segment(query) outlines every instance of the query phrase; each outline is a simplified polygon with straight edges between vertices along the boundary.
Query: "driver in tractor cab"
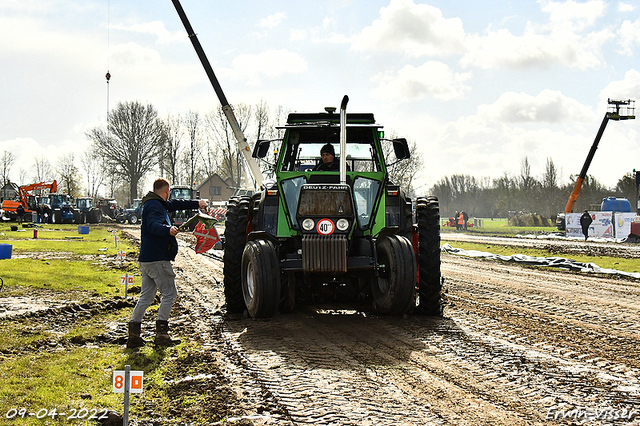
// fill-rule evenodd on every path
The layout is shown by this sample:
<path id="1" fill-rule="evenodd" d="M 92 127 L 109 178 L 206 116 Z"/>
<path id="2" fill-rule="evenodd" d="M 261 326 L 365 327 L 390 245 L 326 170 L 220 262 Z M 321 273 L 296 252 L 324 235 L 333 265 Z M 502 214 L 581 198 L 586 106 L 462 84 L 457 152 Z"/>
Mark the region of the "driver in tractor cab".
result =
<path id="1" fill-rule="evenodd" d="M 335 159 L 335 151 L 333 145 L 327 142 L 321 149 L 321 158 L 322 162 L 316 165 L 313 169 L 313 171 L 339 171 L 339 163 Z"/>

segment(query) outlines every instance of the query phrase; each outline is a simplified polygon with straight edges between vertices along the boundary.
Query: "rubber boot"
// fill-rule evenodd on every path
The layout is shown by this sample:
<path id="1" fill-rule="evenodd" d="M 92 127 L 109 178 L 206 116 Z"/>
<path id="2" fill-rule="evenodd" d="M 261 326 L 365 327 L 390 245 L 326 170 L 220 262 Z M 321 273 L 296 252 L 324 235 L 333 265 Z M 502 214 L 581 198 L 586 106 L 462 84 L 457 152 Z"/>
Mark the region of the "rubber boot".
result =
<path id="1" fill-rule="evenodd" d="M 156 320 L 156 336 L 154 342 L 155 345 L 160 346 L 172 346 L 180 344 L 182 340 L 175 340 L 170 338 L 169 332 L 169 328 L 168 321 L 164 320 Z"/>
<path id="2" fill-rule="evenodd" d="M 128 322 L 128 330 L 129 334 L 126 346 L 129 349 L 133 349 L 138 348 L 143 346 L 147 343 L 141 336 L 141 322 Z"/>

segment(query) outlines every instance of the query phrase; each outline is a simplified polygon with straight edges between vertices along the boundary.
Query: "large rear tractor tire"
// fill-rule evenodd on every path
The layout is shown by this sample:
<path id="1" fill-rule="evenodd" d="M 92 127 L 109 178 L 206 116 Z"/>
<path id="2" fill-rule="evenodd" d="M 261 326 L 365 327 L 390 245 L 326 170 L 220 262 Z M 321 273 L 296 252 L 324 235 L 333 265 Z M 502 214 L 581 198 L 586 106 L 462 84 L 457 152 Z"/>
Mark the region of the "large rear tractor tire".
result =
<path id="1" fill-rule="evenodd" d="M 90 223 L 100 223 L 102 220 L 102 210 L 96 208 L 96 209 L 91 210 L 89 213 L 89 219 Z"/>
<path id="2" fill-rule="evenodd" d="M 265 240 L 255 240 L 247 242 L 242 257 L 242 288 L 244 299 L 249 315 L 254 318 L 267 318 L 277 313 L 280 295 L 280 276 L 279 263 L 275 247 L 272 242 Z"/>
<path id="3" fill-rule="evenodd" d="M 227 313 L 239 313 L 244 311 L 246 307 L 242 291 L 242 283 L 241 281 L 243 252 L 246 244 L 247 226 L 249 207 L 250 202 L 249 197 L 234 197 L 229 200 L 228 206 L 227 219 L 225 223 L 223 265 L 224 283 L 224 289 L 227 308 Z"/>
<path id="4" fill-rule="evenodd" d="M 441 280 L 439 203 L 437 198 L 433 196 L 417 198 L 416 215 L 418 224 L 419 238 L 418 268 L 419 272 L 419 300 L 417 312 L 425 315 L 442 316 L 442 308 L 441 293 L 442 287 Z"/>
<path id="5" fill-rule="evenodd" d="M 415 306 L 415 284 L 417 272 L 416 260 L 411 243 L 406 237 L 398 235 L 383 237 L 377 244 L 377 261 L 382 267 L 379 275 L 372 285 L 372 292 L 376 311 L 384 314 L 397 315 L 409 312 Z"/>

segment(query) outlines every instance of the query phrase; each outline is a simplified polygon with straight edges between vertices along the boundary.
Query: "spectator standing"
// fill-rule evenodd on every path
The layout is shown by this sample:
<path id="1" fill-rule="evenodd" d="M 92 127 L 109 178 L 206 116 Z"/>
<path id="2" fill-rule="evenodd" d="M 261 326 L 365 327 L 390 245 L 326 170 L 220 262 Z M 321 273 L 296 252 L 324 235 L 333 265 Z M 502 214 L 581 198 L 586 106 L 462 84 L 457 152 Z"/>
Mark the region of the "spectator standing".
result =
<path id="1" fill-rule="evenodd" d="M 19 204 L 16 209 L 17 220 L 18 224 L 22 224 L 23 219 L 25 212 L 24 208 L 23 208 L 22 204 Z"/>
<path id="2" fill-rule="evenodd" d="M 582 231 L 585 237 L 585 241 L 587 241 L 589 228 L 593 220 L 591 216 L 587 210 L 586 209 L 580 218 L 580 222 L 582 229 Z"/>
<path id="3" fill-rule="evenodd" d="M 172 307 L 178 295 L 175 283 L 175 275 L 171 263 L 176 257 L 178 250 L 178 244 L 175 237 L 179 231 L 177 227 L 172 226 L 168 213 L 172 211 L 206 208 L 208 203 L 204 200 L 169 200 L 170 186 L 166 179 L 160 178 L 153 183 L 153 189 L 142 200 L 143 211 L 142 216 L 140 253 L 138 258 L 141 274 L 141 291 L 139 299 L 133 311 L 129 324 L 129 334 L 127 342 L 127 348 L 137 348 L 142 346 L 146 343 L 141 336 L 141 324 L 146 310 L 154 300 L 157 290 L 162 294 L 156 322 L 156 335 L 154 343 L 159 346 L 172 346 L 181 342 L 170 338 L 168 321 Z"/>

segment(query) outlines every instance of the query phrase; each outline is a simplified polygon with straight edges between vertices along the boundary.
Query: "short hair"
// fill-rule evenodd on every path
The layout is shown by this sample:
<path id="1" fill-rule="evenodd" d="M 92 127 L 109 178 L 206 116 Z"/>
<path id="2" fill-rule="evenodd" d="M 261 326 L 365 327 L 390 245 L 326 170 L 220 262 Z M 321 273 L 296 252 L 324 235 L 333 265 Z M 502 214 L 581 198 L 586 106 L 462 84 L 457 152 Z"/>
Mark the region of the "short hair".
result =
<path id="1" fill-rule="evenodd" d="M 166 187 L 169 187 L 170 185 L 169 181 L 163 178 L 159 178 L 154 181 L 153 186 L 153 191 L 156 192 Z"/>

